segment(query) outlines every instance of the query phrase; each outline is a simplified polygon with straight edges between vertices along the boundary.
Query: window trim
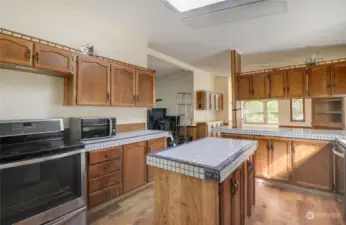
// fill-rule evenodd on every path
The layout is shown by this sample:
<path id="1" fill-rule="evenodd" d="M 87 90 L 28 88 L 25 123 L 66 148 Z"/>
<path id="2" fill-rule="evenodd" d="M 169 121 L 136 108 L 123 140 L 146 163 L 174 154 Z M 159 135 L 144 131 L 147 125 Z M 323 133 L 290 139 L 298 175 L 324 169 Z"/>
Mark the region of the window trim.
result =
<path id="1" fill-rule="evenodd" d="M 293 98 L 293 100 L 291 97 L 290 102 L 290 121 L 293 122 L 305 122 L 306 120 L 305 109 L 306 111 L 305 107 L 306 109 L 305 102 L 305 98 Z M 292 103 L 292 99 L 293 101 L 295 99 L 302 99 L 303 101 L 303 120 L 294 120 L 293 117 Z"/>
<path id="2" fill-rule="evenodd" d="M 279 121 L 278 123 L 268 123 L 267 108 L 267 102 L 270 101 L 279 101 L 274 99 L 269 99 L 267 100 L 251 100 L 243 101 L 242 109 L 243 109 L 242 115 L 243 117 L 243 124 L 248 125 L 279 125 Z M 263 123 L 253 123 L 245 122 L 245 104 L 251 101 L 261 101 L 264 105 L 263 107 L 264 121 Z M 279 111 L 278 114 L 279 116 Z"/>

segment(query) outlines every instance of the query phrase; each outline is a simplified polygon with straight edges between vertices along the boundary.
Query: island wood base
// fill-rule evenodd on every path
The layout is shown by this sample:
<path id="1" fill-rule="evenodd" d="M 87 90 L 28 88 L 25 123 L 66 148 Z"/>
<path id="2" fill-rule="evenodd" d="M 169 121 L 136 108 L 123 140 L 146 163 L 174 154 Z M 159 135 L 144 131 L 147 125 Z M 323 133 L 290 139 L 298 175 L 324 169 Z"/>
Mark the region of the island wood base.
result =
<path id="1" fill-rule="evenodd" d="M 192 177 L 158 168 L 155 168 L 155 177 L 154 186 L 155 192 L 154 225 L 242 225 L 246 223 L 254 208 L 255 200 L 254 156 L 252 155 L 235 171 L 225 180 L 221 183 L 214 181 L 204 180 Z"/>

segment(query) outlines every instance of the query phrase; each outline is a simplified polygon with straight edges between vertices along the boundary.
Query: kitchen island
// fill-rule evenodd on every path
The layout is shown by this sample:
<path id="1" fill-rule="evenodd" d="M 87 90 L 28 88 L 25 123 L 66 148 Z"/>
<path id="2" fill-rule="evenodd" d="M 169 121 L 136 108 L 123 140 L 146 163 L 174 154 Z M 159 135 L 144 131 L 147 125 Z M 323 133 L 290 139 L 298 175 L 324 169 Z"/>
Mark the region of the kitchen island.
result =
<path id="1" fill-rule="evenodd" d="M 244 224 L 251 214 L 254 207 L 255 199 L 254 158 L 253 154 L 256 150 L 258 145 L 258 141 L 224 139 L 208 137 L 179 146 L 156 152 L 149 153 L 147 157 L 147 164 L 156 168 L 154 174 L 155 202 L 154 225 L 201 225 Z"/>

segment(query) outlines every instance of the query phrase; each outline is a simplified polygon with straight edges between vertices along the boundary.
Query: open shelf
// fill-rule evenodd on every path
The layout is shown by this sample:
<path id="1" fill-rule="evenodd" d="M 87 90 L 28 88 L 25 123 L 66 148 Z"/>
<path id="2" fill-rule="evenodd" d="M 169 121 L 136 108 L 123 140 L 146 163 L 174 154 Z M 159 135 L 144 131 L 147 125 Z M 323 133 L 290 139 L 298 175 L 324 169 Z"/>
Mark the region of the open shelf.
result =
<path id="1" fill-rule="evenodd" d="M 342 98 L 313 98 L 312 101 L 312 123 L 313 127 L 319 128 L 336 129 L 343 129 L 344 127 L 344 99 Z"/>

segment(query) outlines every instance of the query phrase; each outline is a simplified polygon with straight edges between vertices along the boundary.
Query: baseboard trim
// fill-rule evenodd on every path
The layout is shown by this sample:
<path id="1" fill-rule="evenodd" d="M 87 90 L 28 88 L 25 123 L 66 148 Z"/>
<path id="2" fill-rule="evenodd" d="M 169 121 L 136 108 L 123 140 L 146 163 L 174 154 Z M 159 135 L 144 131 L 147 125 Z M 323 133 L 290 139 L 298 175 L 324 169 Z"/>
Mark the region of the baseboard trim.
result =
<path id="1" fill-rule="evenodd" d="M 309 195 L 317 196 L 325 199 L 334 200 L 340 203 L 343 203 L 344 201 L 344 196 L 339 194 L 326 192 L 298 186 L 290 184 L 274 181 L 261 178 L 255 178 L 257 179 L 255 180 L 260 182 L 271 186 L 280 188 L 285 189 L 296 192 Z"/>

